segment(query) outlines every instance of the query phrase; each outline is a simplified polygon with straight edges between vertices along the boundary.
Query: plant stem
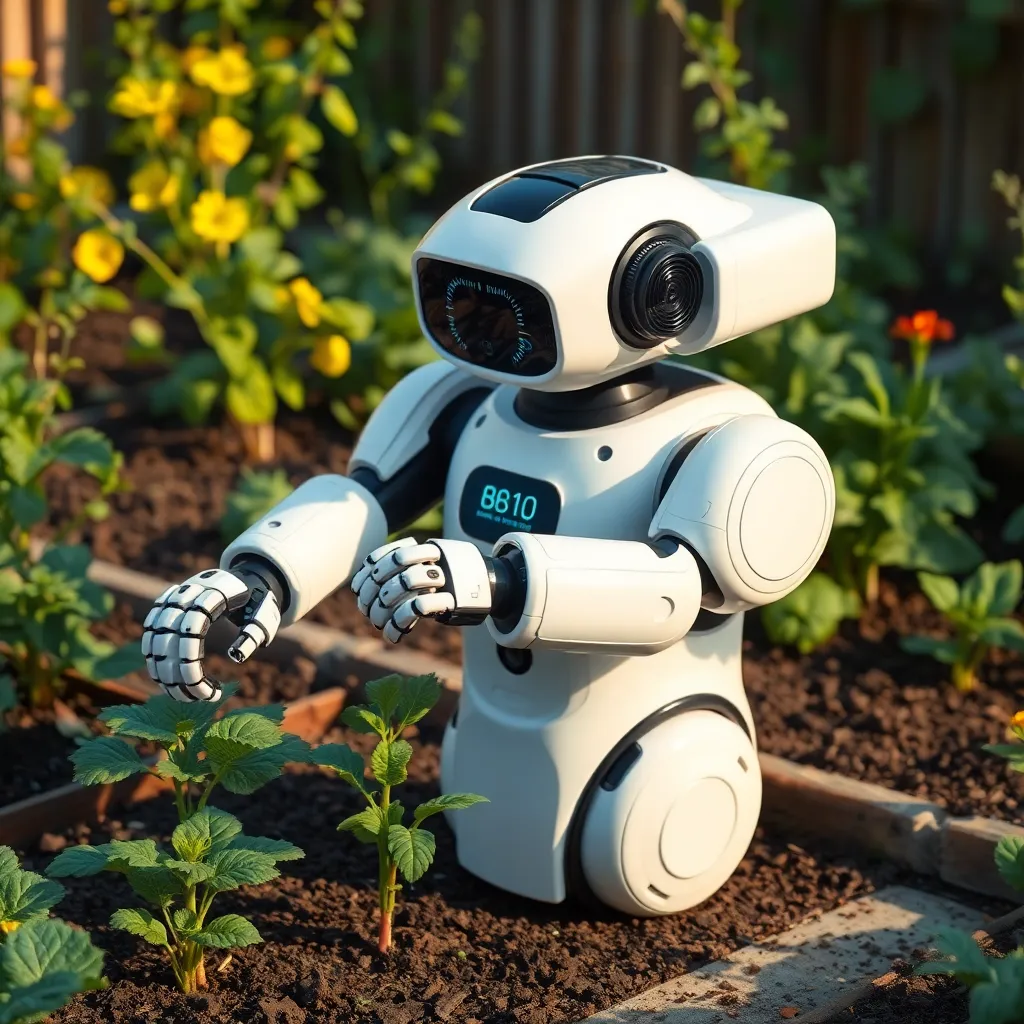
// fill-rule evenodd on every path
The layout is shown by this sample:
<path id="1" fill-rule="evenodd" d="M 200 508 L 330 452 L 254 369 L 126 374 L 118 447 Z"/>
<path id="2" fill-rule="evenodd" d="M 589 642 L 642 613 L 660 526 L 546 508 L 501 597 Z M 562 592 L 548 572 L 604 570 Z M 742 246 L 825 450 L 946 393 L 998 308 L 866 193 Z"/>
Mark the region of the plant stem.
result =
<path id="1" fill-rule="evenodd" d="M 391 944 L 397 866 L 392 859 L 387 843 L 388 830 L 387 826 L 390 797 L 390 785 L 383 785 L 380 808 L 382 825 L 378 837 L 379 865 L 379 898 L 380 918 L 378 950 L 383 953 L 388 952 Z"/>

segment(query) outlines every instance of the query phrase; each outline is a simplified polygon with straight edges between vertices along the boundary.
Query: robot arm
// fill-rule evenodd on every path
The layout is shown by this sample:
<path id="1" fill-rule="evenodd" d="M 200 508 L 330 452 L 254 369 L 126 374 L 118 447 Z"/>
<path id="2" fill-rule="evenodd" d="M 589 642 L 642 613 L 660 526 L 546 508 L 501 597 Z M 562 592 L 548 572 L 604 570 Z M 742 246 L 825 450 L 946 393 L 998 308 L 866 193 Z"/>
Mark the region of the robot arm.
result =
<path id="1" fill-rule="evenodd" d="M 771 602 L 792 591 L 810 573 L 826 543 L 834 512 L 834 482 L 827 462 L 817 443 L 798 427 L 769 415 L 745 415 L 730 420 L 704 434 L 671 469 L 675 475 L 661 484 L 663 495 L 651 523 L 648 543 L 510 532 L 498 540 L 490 559 L 466 542 L 435 539 L 421 546 L 409 540 L 374 551 L 352 582 L 362 610 L 395 643 L 426 615 L 457 625 L 485 622 L 496 643 L 509 648 L 541 647 L 572 652 L 595 651 L 616 655 L 654 654 L 679 640 L 690 630 L 701 608 L 727 615 Z"/>
<path id="2" fill-rule="evenodd" d="M 221 557 L 220 568 L 203 571 L 163 593 L 146 619 L 142 645 L 150 675 L 178 700 L 213 700 L 220 695 L 219 685 L 204 672 L 205 637 L 213 621 L 225 614 L 241 631 L 227 652 L 235 662 L 244 662 L 256 649 L 272 641 L 279 627 L 296 621 L 350 577 L 370 552 L 384 543 L 389 533 L 402 528 L 442 499 L 448 465 L 456 442 L 469 416 L 491 389 L 456 367 L 439 361 L 419 368 L 396 385 L 371 417 L 354 451 L 348 476 L 324 474 L 308 481 L 230 544 Z"/>

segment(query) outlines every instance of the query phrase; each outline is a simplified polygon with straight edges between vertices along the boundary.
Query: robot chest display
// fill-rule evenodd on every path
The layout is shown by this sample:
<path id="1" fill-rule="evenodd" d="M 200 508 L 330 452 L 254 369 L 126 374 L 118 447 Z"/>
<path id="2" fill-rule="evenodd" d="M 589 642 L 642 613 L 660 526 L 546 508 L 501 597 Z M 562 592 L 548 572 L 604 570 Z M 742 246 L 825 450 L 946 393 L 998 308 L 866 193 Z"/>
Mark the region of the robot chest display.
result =
<path id="1" fill-rule="evenodd" d="M 473 541 L 488 554 L 496 540 L 507 532 L 526 532 L 620 539 L 645 540 L 656 502 L 659 475 L 677 438 L 667 423 L 660 430 L 657 416 L 644 431 L 638 423 L 624 423 L 587 431 L 561 432 L 541 431 L 516 418 L 509 395 L 500 389 L 467 425 L 454 454 L 445 490 L 445 536 Z"/>

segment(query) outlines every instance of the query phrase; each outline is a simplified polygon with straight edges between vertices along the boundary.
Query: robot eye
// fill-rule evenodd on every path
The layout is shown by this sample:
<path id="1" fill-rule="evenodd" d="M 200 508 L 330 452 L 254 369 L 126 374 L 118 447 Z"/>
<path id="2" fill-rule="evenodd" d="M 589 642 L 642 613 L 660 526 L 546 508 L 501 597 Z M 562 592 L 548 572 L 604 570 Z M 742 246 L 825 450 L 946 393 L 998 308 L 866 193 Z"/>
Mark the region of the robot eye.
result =
<path id="1" fill-rule="evenodd" d="M 699 312 L 704 292 L 702 268 L 690 249 L 691 239 L 682 231 L 656 231 L 646 231 L 628 246 L 622 255 L 612 283 L 611 310 L 614 324 L 625 342 L 635 348 L 651 348 L 680 335 L 688 328 Z"/>

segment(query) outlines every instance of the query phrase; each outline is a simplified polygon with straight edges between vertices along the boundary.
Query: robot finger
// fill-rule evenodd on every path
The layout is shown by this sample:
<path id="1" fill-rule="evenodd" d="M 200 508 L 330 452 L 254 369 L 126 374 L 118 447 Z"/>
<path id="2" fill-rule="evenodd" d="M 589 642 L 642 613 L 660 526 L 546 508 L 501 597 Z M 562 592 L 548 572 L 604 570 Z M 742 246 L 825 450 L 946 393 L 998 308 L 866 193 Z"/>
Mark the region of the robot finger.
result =
<path id="1" fill-rule="evenodd" d="M 404 570 L 384 584 L 380 589 L 379 602 L 387 607 L 392 607 L 402 599 L 418 592 L 442 588 L 446 583 L 443 571 L 436 565 L 420 563 Z"/>
<path id="2" fill-rule="evenodd" d="M 219 683 L 208 677 L 204 677 L 199 682 L 192 684 L 183 684 L 176 689 L 187 694 L 192 701 L 214 701 L 220 699 L 222 691 Z"/>
<path id="3" fill-rule="evenodd" d="M 380 559 L 371 572 L 371 578 L 380 585 L 407 567 L 420 563 L 437 562 L 441 557 L 440 549 L 435 544 L 414 544 L 394 551 Z"/>
<path id="4" fill-rule="evenodd" d="M 186 582 L 173 590 L 164 603 L 168 605 L 184 609 L 190 607 L 194 601 L 206 592 L 207 588 L 200 584 Z"/>
<path id="5" fill-rule="evenodd" d="M 364 582 L 358 593 L 357 605 L 360 611 L 365 615 L 369 614 L 369 609 L 377 599 L 379 592 L 379 588 L 377 584 L 371 577 L 367 577 Z"/>
<path id="6" fill-rule="evenodd" d="M 211 619 L 204 611 L 194 608 L 185 612 L 177 629 L 182 636 L 204 638 L 209 630 L 211 623 Z"/>
<path id="7" fill-rule="evenodd" d="M 230 571 L 222 569 L 210 569 L 197 574 L 185 581 L 185 586 L 198 585 L 203 588 L 219 592 L 224 599 L 229 610 L 233 610 L 245 604 L 249 594 L 249 587 Z M 197 597 L 202 595 L 198 592 Z"/>
<path id="8" fill-rule="evenodd" d="M 455 610 L 455 601 L 453 595 L 446 593 L 431 593 L 416 596 L 402 604 L 392 612 L 392 621 L 399 630 L 407 631 L 418 619 L 441 614 Z"/>
<path id="9" fill-rule="evenodd" d="M 363 565 L 353 577 L 350 583 L 351 590 L 358 594 L 365 582 L 370 576 L 376 563 L 386 555 L 403 546 L 409 546 L 415 543 L 414 538 L 405 538 L 387 544 L 373 550 L 364 561 Z"/>
<path id="10" fill-rule="evenodd" d="M 245 626 L 228 649 L 227 653 L 230 659 L 237 664 L 244 663 L 266 640 L 266 634 L 258 624 L 250 623 Z"/>
<path id="11" fill-rule="evenodd" d="M 370 606 L 367 616 L 372 624 L 379 629 L 383 629 L 392 616 L 392 609 L 382 604 L 379 599 Z"/>

